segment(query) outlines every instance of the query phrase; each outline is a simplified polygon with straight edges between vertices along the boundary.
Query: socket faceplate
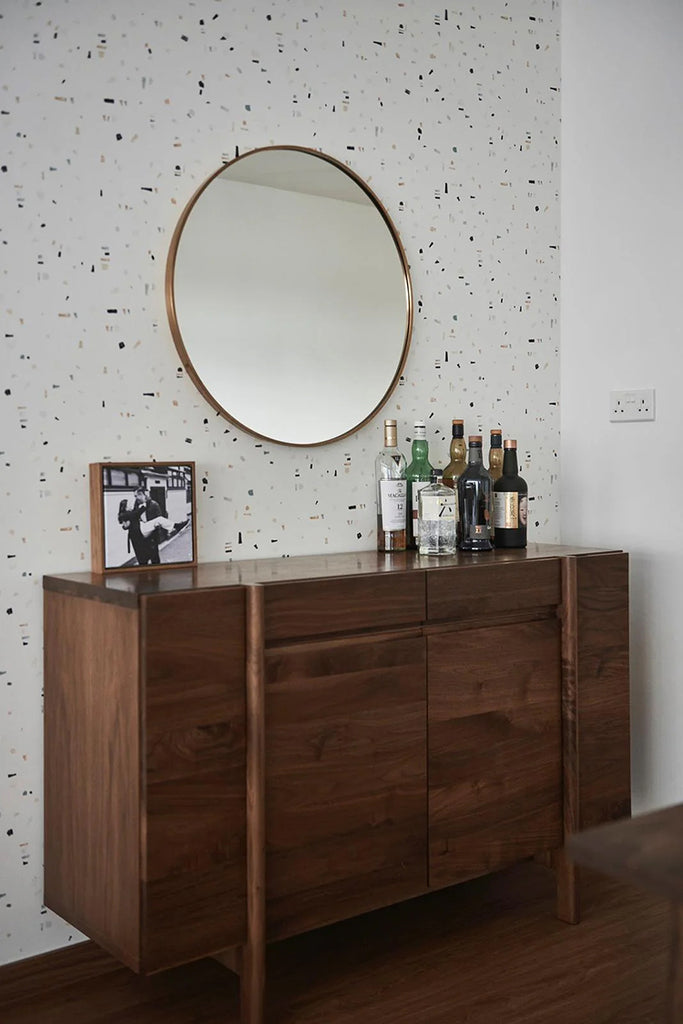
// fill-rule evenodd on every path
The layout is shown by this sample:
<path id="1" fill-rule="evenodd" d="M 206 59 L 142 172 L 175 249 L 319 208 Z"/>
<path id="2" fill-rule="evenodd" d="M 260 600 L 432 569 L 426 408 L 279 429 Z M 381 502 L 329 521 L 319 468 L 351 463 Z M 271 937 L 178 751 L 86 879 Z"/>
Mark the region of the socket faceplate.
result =
<path id="1" fill-rule="evenodd" d="M 650 421 L 655 419 L 655 389 L 631 389 L 610 392 L 610 422 L 638 421 Z"/>

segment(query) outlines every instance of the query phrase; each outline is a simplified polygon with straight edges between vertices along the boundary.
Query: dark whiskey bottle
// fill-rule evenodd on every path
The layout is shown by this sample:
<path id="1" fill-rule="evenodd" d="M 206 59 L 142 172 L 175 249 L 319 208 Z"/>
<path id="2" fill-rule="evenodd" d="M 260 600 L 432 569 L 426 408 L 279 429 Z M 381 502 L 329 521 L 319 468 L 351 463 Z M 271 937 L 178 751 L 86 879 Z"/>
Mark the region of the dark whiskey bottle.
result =
<path id="1" fill-rule="evenodd" d="M 528 489 L 525 480 L 519 475 L 517 455 L 517 440 L 505 440 L 504 445 L 503 471 L 501 477 L 494 483 L 494 512 L 495 546 L 499 548 L 525 548 L 527 543 L 527 525 Z"/>
<path id="2" fill-rule="evenodd" d="M 489 473 L 483 464 L 482 435 L 473 435 L 468 438 L 468 465 L 457 481 L 457 486 L 459 513 L 459 549 L 466 551 L 491 551 L 493 546 L 491 537 L 492 527 L 492 506 L 493 484 Z"/>

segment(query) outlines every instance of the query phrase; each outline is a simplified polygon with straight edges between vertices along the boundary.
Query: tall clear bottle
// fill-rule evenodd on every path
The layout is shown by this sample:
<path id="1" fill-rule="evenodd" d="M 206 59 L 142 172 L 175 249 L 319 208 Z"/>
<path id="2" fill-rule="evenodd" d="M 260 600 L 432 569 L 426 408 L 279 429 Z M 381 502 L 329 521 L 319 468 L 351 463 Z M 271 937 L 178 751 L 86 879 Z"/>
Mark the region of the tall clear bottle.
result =
<path id="1" fill-rule="evenodd" d="M 452 488 L 445 487 L 442 482 L 442 471 L 436 468 L 432 473 L 432 482 L 427 486 L 422 488 L 419 493 L 419 555 L 443 555 L 456 553 L 456 528 L 455 509 L 457 497 Z"/>
<path id="2" fill-rule="evenodd" d="M 407 503 L 406 458 L 398 448 L 397 439 L 397 421 L 388 419 L 384 421 L 384 445 L 377 455 L 375 461 L 376 494 L 377 504 L 377 550 L 381 552 L 405 551 L 407 538 Z"/>
<path id="3" fill-rule="evenodd" d="M 494 483 L 499 479 L 503 471 L 503 447 L 502 430 L 495 428 L 490 431 L 489 463 L 488 469 Z"/>
<path id="4" fill-rule="evenodd" d="M 496 548 L 525 548 L 527 543 L 527 522 L 528 490 L 526 481 L 519 475 L 516 440 L 505 440 L 504 445 L 503 475 L 494 484 L 494 512 L 495 544 Z"/>
<path id="5" fill-rule="evenodd" d="M 432 468 L 428 456 L 428 443 L 426 437 L 426 426 L 424 421 L 415 421 L 414 425 L 411 455 L 411 461 L 406 470 L 408 505 L 408 523 L 407 546 L 411 548 L 419 547 L 419 507 L 418 498 L 421 489 L 430 484 L 432 476 Z"/>
<path id="6" fill-rule="evenodd" d="M 491 536 L 493 483 L 490 475 L 483 463 L 482 435 L 473 435 L 468 438 L 468 466 L 458 479 L 457 484 L 460 524 L 459 549 L 467 551 L 490 551 L 493 547 Z"/>

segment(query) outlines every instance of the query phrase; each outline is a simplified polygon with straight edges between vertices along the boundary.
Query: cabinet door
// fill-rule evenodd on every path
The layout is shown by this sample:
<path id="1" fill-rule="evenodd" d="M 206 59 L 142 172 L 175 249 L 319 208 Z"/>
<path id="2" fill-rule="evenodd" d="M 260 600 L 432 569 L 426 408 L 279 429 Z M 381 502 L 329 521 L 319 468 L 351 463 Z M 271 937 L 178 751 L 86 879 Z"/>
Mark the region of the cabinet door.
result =
<path id="1" fill-rule="evenodd" d="M 425 645 L 422 636 L 369 639 L 291 645 L 266 652 L 266 763 L 267 913 L 269 938 L 276 938 L 351 916 L 426 890 L 426 716 Z"/>
<path id="2" fill-rule="evenodd" d="M 562 843 L 561 728 L 561 628 L 555 618 L 434 635 L 428 639 L 429 777 L 429 885 L 439 887 L 487 872 L 545 849 L 555 848 Z"/>
<path id="3" fill-rule="evenodd" d="M 179 594 L 154 595 L 143 603 L 144 747 L 143 804 L 146 824 L 142 857 L 143 931 L 143 970 L 149 972 L 201 957 L 243 941 L 246 932 L 245 815 L 244 596 L 240 587 Z"/>

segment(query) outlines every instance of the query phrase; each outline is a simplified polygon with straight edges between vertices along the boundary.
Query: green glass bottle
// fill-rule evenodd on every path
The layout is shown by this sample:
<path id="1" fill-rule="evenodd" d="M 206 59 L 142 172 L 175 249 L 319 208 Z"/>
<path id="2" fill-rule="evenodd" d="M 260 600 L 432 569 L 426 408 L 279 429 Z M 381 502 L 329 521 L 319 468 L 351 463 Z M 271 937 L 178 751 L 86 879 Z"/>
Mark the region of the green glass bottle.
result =
<path id="1" fill-rule="evenodd" d="M 422 421 L 415 421 L 411 454 L 411 461 L 407 468 L 406 477 L 408 484 L 408 533 L 407 542 L 409 548 L 417 548 L 419 544 L 419 506 L 418 502 L 420 489 L 431 483 L 432 468 L 428 456 L 428 443 L 426 437 L 426 424 Z"/>

